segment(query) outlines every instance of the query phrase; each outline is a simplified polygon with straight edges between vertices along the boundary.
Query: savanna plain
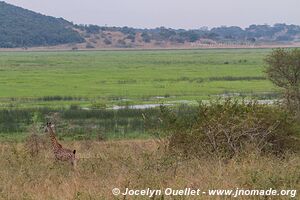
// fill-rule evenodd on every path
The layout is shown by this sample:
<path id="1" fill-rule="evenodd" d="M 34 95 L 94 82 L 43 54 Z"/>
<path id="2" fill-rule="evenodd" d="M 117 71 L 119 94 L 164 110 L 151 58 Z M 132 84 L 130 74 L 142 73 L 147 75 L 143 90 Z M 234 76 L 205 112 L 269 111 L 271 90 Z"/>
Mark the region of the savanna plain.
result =
<path id="1" fill-rule="evenodd" d="M 279 106 L 282 91 L 273 85 L 265 75 L 265 57 L 273 50 L 267 49 L 205 49 L 196 50 L 82 51 L 58 52 L 0 52 L 0 199 L 149 199 L 147 196 L 113 196 L 112 188 L 126 189 L 158 189 L 171 188 L 178 189 L 191 188 L 206 191 L 210 189 L 253 189 L 300 190 L 300 162 L 299 149 L 300 127 L 299 122 L 295 120 Z M 48 134 L 43 131 L 47 120 L 55 124 L 56 137 L 65 148 L 76 149 L 77 164 L 75 168 L 66 162 L 55 162 Z M 152 199 L 232 199 L 231 195 L 219 196 L 169 196 L 162 195 L 150 197 Z M 298 199 L 299 195 L 290 195 L 266 196 L 239 196 L 238 199 Z"/>

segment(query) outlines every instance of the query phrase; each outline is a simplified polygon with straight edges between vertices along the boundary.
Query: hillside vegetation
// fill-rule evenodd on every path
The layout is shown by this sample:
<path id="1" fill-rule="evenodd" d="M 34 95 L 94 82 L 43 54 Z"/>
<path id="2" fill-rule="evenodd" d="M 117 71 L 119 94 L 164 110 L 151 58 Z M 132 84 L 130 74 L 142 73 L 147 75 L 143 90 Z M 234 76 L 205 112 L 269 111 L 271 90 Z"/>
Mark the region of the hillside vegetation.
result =
<path id="1" fill-rule="evenodd" d="M 151 29 L 139 29 L 127 27 L 103 27 L 92 25 L 75 25 L 75 27 L 82 31 L 84 36 L 88 42 L 90 47 L 99 45 L 99 40 L 102 46 L 127 47 L 135 47 L 149 45 L 161 47 L 189 44 L 193 46 L 196 45 L 214 45 L 218 44 L 235 45 L 246 45 L 269 44 L 277 44 L 299 42 L 300 40 L 300 26 L 283 24 L 276 24 L 272 26 L 268 25 L 255 25 L 255 24 L 243 29 L 237 26 L 232 26 L 228 27 L 224 26 L 220 27 L 216 27 L 211 29 L 204 27 L 197 29 L 188 30 L 180 29 L 174 29 L 162 27 Z"/>
<path id="2" fill-rule="evenodd" d="M 198 47 L 219 47 L 226 46 L 235 47 L 259 45 L 273 45 L 278 46 L 287 45 L 294 46 L 300 42 L 300 26 L 283 24 L 267 25 L 258 25 L 254 24 L 244 29 L 237 26 L 228 26 L 214 27 L 210 29 L 199 24 L 200 28 L 187 30 L 162 27 L 148 29 L 144 29 L 127 27 L 100 26 L 96 25 L 75 25 L 64 19 L 47 16 L 2 2 L 0 2 L 0 48 L 15 48 L 19 47 L 24 48 L 42 46 L 55 46 L 60 45 L 60 48 L 69 49 L 69 50 L 101 48 L 170 48 L 179 47 L 183 48 Z"/>
<path id="3" fill-rule="evenodd" d="M 23 47 L 40 46 L 55 45 L 67 43 L 79 43 L 85 41 L 77 32 L 72 29 L 73 24 L 61 18 L 56 18 L 40 14 L 18 7 L 8 4 L 4 2 L 0 2 L 0 47 L 5 48 Z"/>

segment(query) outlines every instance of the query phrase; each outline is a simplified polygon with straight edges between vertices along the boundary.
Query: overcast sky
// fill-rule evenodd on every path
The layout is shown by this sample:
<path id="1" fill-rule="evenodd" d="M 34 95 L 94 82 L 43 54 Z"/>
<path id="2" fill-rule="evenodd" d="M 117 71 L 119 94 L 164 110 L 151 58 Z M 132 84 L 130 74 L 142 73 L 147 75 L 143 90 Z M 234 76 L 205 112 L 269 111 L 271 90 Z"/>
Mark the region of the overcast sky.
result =
<path id="1" fill-rule="evenodd" d="M 78 24 L 92 24 L 114 26 L 127 26 L 141 28 L 150 28 L 163 26 L 173 28 L 181 28 L 190 29 L 205 26 L 211 27 L 225 25 L 235 25 L 243 27 L 253 24 L 270 24 L 279 23 L 296 24 L 300 25 L 300 0 L 5 0 L 6 2 L 26 8 L 40 13 L 57 17 L 61 17 Z"/>

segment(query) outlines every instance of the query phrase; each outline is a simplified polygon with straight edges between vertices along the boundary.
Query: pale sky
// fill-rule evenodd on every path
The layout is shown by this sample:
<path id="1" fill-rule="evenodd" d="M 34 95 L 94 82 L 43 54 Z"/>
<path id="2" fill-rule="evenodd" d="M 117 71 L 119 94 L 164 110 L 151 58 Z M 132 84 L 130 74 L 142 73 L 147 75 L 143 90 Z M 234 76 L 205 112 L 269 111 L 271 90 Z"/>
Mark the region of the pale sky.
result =
<path id="1" fill-rule="evenodd" d="M 4 0 L 8 3 L 23 7 L 43 14 L 58 17 L 62 17 L 77 24 L 94 24 L 102 26 L 126 26 L 140 28 L 153 28 L 163 26 L 173 28 L 195 29 L 204 26 L 212 27 L 224 25 L 228 26 L 235 25 L 245 27 L 251 24 L 266 24 L 283 23 L 300 25 L 300 0 Z"/>

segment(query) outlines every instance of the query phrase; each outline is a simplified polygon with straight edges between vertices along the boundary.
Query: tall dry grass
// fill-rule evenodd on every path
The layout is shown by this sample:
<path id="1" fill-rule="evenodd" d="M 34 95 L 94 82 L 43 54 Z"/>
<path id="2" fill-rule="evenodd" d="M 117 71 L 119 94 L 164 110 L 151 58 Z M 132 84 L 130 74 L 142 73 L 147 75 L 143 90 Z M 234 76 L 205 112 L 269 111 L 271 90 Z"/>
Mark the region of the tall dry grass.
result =
<path id="1" fill-rule="evenodd" d="M 225 162 L 213 159 L 197 159 L 185 161 L 179 161 L 173 156 L 166 153 L 160 144 L 153 140 L 130 140 L 126 141 L 113 141 L 103 142 L 87 141 L 63 143 L 66 147 L 77 150 L 79 159 L 76 170 L 66 163 L 55 163 L 50 148 L 46 145 L 36 154 L 31 155 L 24 143 L 0 143 L 0 199 L 58 199 L 150 199 L 146 197 L 133 197 L 113 196 L 111 191 L 115 186 L 123 190 L 127 187 L 134 189 L 142 189 L 146 188 L 161 189 L 168 187 L 182 189 L 186 187 L 197 188 L 204 190 L 213 189 L 233 189 L 237 188 L 254 189 L 300 189 L 300 155 L 294 154 L 285 154 L 280 158 L 272 156 L 262 156 L 250 151 L 242 157 L 231 159 Z M 156 199 L 197 199 L 193 197 L 165 197 L 152 198 Z M 251 197 L 244 196 L 237 199 L 274 199 L 274 197 L 264 198 L 255 196 Z M 289 197 L 279 196 L 276 199 L 289 199 Z M 215 197 L 209 199 L 227 199 L 224 197 Z M 199 199 L 208 199 L 208 196 L 200 196 Z"/>

